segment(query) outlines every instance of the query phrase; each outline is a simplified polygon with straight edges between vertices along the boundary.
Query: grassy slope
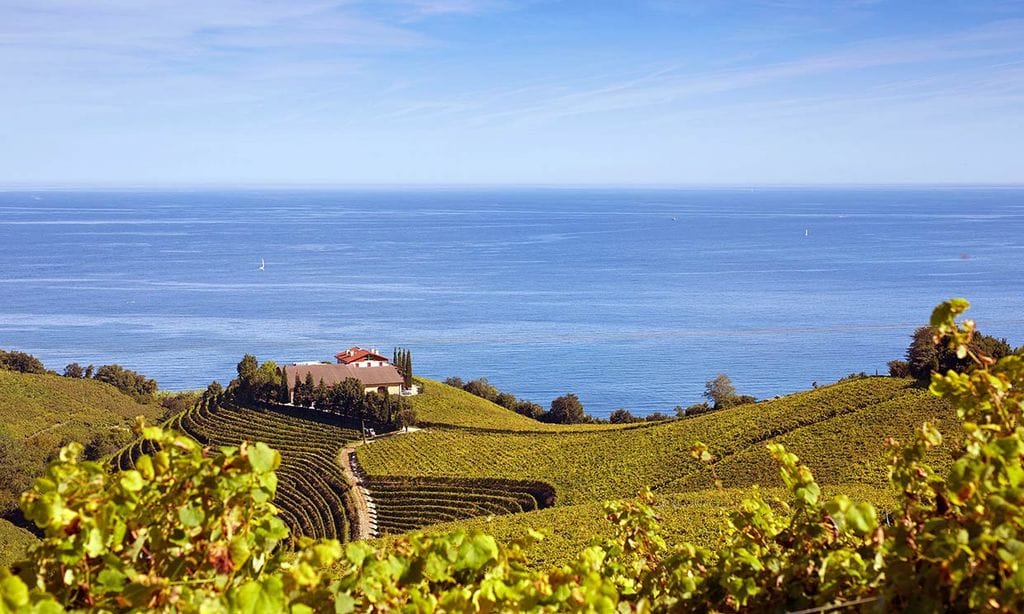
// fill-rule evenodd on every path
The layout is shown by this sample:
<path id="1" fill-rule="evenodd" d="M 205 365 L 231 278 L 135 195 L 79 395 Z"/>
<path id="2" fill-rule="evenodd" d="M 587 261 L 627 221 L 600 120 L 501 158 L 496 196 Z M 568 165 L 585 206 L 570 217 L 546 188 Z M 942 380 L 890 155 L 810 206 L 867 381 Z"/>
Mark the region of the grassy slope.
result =
<path id="1" fill-rule="evenodd" d="M 518 414 L 487 400 L 436 381 L 420 378 L 416 381 L 423 386 L 423 392 L 419 395 L 409 398 L 417 414 L 417 420 L 428 425 L 444 425 L 478 429 L 525 432 L 574 432 L 594 430 L 615 430 L 638 425 L 563 425 L 542 423 Z"/>
<path id="2" fill-rule="evenodd" d="M 879 485 L 885 480 L 879 469 L 883 443 L 887 436 L 906 437 L 924 418 L 943 423 L 951 414 L 946 407 L 906 380 L 873 378 L 836 384 L 771 401 L 647 427 L 608 432 L 498 433 L 435 428 L 382 441 L 358 450 L 361 464 L 370 475 L 421 475 L 491 477 L 544 480 L 557 488 L 559 505 L 568 505 L 630 496 L 646 484 L 660 492 L 683 492 L 705 487 L 707 470 L 691 458 L 688 451 L 695 440 L 705 441 L 720 458 L 721 476 L 727 487 L 741 487 L 763 482 L 772 485 L 777 479 L 762 450 L 767 440 L 778 439 L 794 446 L 825 484 L 857 482 Z"/>
<path id="3" fill-rule="evenodd" d="M 613 528 L 606 518 L 602 503 L 593 502 L 576 505 L 561 506 L 515 515 L 483 517 L 431 526 L 426 532 L 442 533 L 458 529 L 477 529 L 486 531 L 505 543 L 526 537 L 529 529 L 541 529 L 545 535 L 544 539 L 530 547 L 528 553 L 530 565 L 537 567 L 567 564 L 594 539 L 612 537 Z M 661 534 L 669 544 L 691 543 L 705 547 L 713 547 L 725 531 L 728 514 L 736 508 L 738 502 L 750 494 L 749 488 L 716 490 L 712 489 L 683 493 L 666 494 L 658 497 L 654 508 L 662 528 Z M 895 499 L 885 490 L 858 484 L 845 484 L 824 488 L 827 496 L 841 492 L 857 499 L 870 501 L 882 508 L 890 507 Z M 782 488 L 764 488 L 763 492 L 768 496 L 789 499 Z"/>
<path id="4" fill-rule="evenodd" d="M 4 457 L 0 459 L 4 466 L 6 479 L 13 482 L 0 484 L 0 512 L 7 513 L 16 508 L 17 495 L 31 484 L 31 479 L 42 472 L 48 459 L 54 457 L 62 444 L 73 441 L 85 444 L 104 431 L 130 428 L 135 415 L 144 415 L 152 419 L 160 416 L 161 408 L 155 405 L 141 405 L 111 386 L 97 381 L 72 379 L 51 375 L 24 374 L 0 370 L 0 434 L 6 441 Z M 18 557 L 27 543 L 34 539 L 29 533 L 0 518 L 0 563 Z"/>
<path id="5" fill-rule="evenodd" d="M 26 530 L 19 527 L 4 519 L 0 519 L 0 567 L 6 566 L 21 559 L 27 548 L 31 543 L 35 541 L 35 537 Z"/>
<path id="6" fill-rule="evenodd" d="M 95 430 L 112 427 L 140 414 L 154 419 L 162 411 L 157 405 L 141 405 L 108 384 L 92 380 L 72 379 L 54 375 L 39 375 L 0 371 L 0 417 L 6 433 L 15 438 L 28 438 L 52 432 L 70 436 L 79 441 L 88 441 Z"/>
<path id="7" fill-rule="evenodd" d="M 783 496 L 778 471 L 766 451 L 765 443 L 777 440 L 799 455 L 812 469 L 828 494 L 842 493 L 886 508 L 895 501 L 885 482 L 884 443 L 888 436 L 907 438 L 923 421 L 935 422 L 944 433 L 954 432 L 951 410 L 908 380 L 874 378 L 844 382 L 754 405 L 748 405 L 693 418 L 614 432 L 568 432 L 563 428 L 553 432 L 482 432 L 464 428 L 435 428 L 373 444 L 358 451 L 364 468 L 371 474 L 414 475 L 454 475 L 544 480 L 556 486 L 559 499 L 555 508 L 522 514 L 473 519 L 432 526 L 430 532 L 472 527 L 483 529 L 503 540 L 522 538 L 529 528 L 544 530 L 549 537 L 530 549 L 531 565 L 564 564 L 593 539 L 612 534 L 599 501 L 632 496 L 644 485 L 652 485 L 660 498 L 656 510 L 662 520 L 663 533 L 669 542 L 690 542 L 711 547 L 724 529 L 727 515 L 757 483 L 772 495 Z M 695 439 L 709 444 L 716 457 L 716 472 L 727 488 L 714 490 L 710 471 L 690 458 L 689 449 Z M 456 408 L 449 410 L 448 424 L 468 424 Z M 948 457 L 948 445 L 935 453 L 939 464 Z"/>

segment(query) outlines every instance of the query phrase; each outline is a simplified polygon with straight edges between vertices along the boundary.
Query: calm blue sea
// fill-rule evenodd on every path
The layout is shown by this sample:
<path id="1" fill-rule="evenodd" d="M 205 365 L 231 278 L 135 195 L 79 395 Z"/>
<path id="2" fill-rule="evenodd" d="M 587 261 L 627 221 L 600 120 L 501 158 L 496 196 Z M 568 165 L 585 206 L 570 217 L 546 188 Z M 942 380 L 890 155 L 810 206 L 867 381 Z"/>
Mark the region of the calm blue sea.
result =
<path id="1" fill-rule="evenodd" d="M 620 406 L 641 413 L 699 402 L 704 382 L 720 371 L 729 374 L 740 392 L 763 397 L 795 391 L 858 371 L 885 372 L 886 361 L 902 355 L 912 329 L 925 322 L 934 304 L 950 296 L 967 296 L 982 330 L 1024 344 L 1024 189 L 490 190 L 425 189 L 398 191 L 228 191 L 118 192 L 24 191 L 0 193 L 0 348 L 29 351 L 58 371 L 67 363 L 118 363 L 156 378 L 164 389 L 188 389 L 230 379 L 243 352 L 282 362 L 324 359 L 351 345 L 381 348 L 389 357 L 395 344 L 412 348 L 416 372 L 435 378 L 487 376 L 496 386 L 545 405 L 557 395 L 575 391 L 592 414 L 603 415 Z"/>

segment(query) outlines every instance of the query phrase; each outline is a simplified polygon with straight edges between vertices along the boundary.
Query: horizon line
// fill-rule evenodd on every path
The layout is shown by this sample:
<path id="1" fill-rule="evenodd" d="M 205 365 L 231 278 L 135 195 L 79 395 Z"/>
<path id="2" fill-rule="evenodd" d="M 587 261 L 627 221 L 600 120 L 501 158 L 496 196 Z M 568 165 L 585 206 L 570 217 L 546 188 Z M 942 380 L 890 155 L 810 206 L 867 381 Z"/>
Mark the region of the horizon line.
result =
<path id="1" fill-rule="evenodd" d="M 555 183 L 533 182 L 411 182 L 407 183 L 300 182 L 151 182 L 129 183 L 104 182 L 86 183 L 71 182 L 67 183 L 0 183 L 0 192 L 51 191 L 118 191 L 149 190 L 172 191 L 213 190 L 271 190 L 304 191 L 327 190 L 395 190 L 528 189 L 654 190 L 683 190 L 706 189 L 710 190 L 805 189 L 837 188 L 858 189 L 1024 189 L 1024 182 L 784 182 L 638 183 Z"/>

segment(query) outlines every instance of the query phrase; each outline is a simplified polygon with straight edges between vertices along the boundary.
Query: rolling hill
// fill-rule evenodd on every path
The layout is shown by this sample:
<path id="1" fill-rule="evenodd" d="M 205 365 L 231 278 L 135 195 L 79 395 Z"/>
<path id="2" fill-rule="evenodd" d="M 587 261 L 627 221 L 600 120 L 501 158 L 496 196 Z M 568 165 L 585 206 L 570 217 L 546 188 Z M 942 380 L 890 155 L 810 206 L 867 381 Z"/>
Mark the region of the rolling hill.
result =
<path id="1" fill-rule="evenodd" d="M 11 522 L 22 523 L 16 506 L 21 492 L 30 486 L 33 478 L 42 473 L 47 461 L 54 457 L 62 445 L 72 441 L 91 444 L 89 452 L 98 455 L 114 450 L 122 441 L 130 441 L 135 416 L 142 415 L 154 420 L 163 410 L 159 405 L 141 405 L 110 385 L 93 380 L 67 378 L 51 374 L 29 374 L 0 370 L 0 555 L 0 559 L 10 560 L 18 555 L 26 544 L 31 542 L 31 534 Z"/>
<path id="2" fill-rule="evenodd" d="M 671 421 L 622 425 L 552 425 L 536 422 L 461 390 L 424 379 L 424 393 L 412 398 L 422 430 L 381 437 L 362 445 L 358 424 L 304 409 L 282 406 L 246 407 L 230 401 L 211 408 L 200 405 L 175 416 L 168 425 L 210 445 L 236 445 L 242 441 L 264 441 L 282 452 L 277 505 L 295 535 L 347 539 L 394 534 L 425 527 L 435 531 L 458 526 L 483 526 L 500 537 L 521 537 L 529 527 L 548 531 L 549 538 L 534 548 L 537 563 L 558 562 L 591 539 L 609 532 L 600 501 L 632 497 L 642 487 L 651 486 L 661 499 L 658 506 L 668 537 L 710 543 L 721 529 L 723 513 L 756 483 L 770 490 L 780 485 L 777 470 L 765 451 L 765 443 L 778 440 L 805 460 L 825 487 L 885 504 L 888 500 L 883 454 L 884 442 L 888 436 L 905 437 L 926 419 L 949 431 L 951 410 L 909 380 L 873 377 L 849 380 L 772 400 Z M 124 428 L 132 415 L 154 416 L 156 407 L 140 406 L 104 384 L 56 377 L 0 373 L 1 407 L 12 416 L 10 428 L 24 439 L 51 433 L 58 439 L 76 434 L 87 440 L 98 430 Z M 706 442 L 714 455 L 714 469 L 725 488 L 716 490 L 710 470 L 689 456 L 694 441 Z M 129 467 L 148 448 L 137 441 L 114 458 L 116 466 Z M 13 415 L 23 406 L 53 426 L 32 428 L 32 420 Z M 3 542 L 16 543 L 24 535 L 7 531 Z"/>

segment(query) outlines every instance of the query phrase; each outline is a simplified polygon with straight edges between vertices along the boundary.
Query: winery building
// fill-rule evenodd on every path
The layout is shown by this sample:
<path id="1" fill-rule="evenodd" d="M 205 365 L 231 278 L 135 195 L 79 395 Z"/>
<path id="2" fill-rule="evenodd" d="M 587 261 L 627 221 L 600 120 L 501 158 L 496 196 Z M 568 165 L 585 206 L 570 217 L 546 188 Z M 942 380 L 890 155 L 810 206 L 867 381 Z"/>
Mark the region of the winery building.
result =
<path id="1" fill-rule="evenodd" d="M 349 364 L 313 363 L 282 366 L 283 377 L 289 391 L 289 400 L 293 399 L 295 381 L 305 382 L 308 373 L 316 386 L 322 381 L 327 386 L 338 384 L 348 378 L 354 378 L 361 382 L 366 393 L 372 392 L 397 395 L 402 393 L 404 378 L 395 366 L 387 364 L 371 367 L 363 367 Z"/>

